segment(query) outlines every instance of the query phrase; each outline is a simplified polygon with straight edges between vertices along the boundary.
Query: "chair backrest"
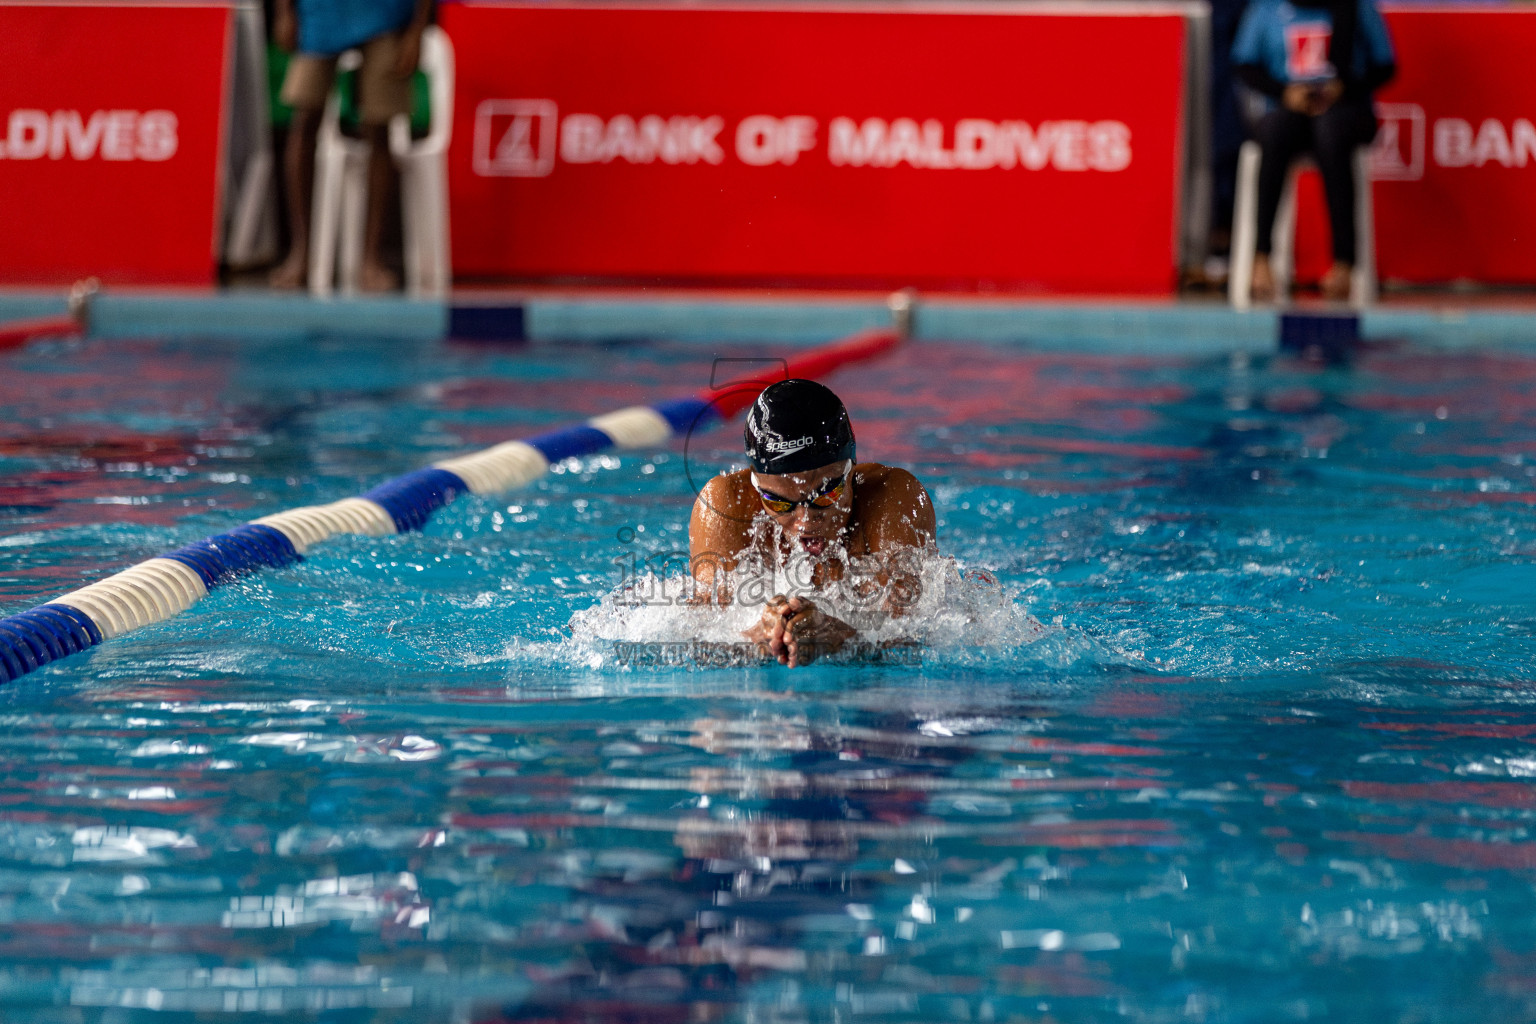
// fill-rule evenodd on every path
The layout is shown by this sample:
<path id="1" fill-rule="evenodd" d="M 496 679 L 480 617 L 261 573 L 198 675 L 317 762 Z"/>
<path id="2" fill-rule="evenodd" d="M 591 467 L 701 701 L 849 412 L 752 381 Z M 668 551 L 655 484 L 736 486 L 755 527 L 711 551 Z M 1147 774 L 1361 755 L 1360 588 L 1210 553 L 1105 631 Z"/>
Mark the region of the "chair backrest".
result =
<path id="1" fill-rule="evenodd" d="M 452 45 L 445 32 L 437 26 L 431 25 L 424 30 L 421 45 L 419 74 L 424 78 L 429 109 L 429 126 L 425 137 L 411 138 L 416 133 L 403 131 L 398 121 L 391 128 L 391 149 L 396 156 L 436 154 L 445 153 L 451 140 L 455 67 Z"/>

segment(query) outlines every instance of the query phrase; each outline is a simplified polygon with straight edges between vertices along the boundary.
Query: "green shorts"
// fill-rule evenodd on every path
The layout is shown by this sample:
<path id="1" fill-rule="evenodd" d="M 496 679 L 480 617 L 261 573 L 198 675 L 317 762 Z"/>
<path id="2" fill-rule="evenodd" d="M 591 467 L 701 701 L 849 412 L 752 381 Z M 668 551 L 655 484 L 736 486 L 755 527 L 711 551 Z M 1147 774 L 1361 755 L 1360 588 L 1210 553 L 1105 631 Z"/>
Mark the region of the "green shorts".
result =
<path id="1" fill-rule="evenodd" d="M 394 115 L 411 113 L 411 79 L 396 76 L 394 70 L 400 48 L 401 32 L 384 33 L 366 42 L 360 48 L 363 59 L 358 75 L 359 120 L 364 124 L 372 126 L 385 125 Z M 280 95 L 281 101 L 297 110 L 317 111 L 323 109 L 336 76 L 337 58 L 299 53 L 290 59 Z"/>

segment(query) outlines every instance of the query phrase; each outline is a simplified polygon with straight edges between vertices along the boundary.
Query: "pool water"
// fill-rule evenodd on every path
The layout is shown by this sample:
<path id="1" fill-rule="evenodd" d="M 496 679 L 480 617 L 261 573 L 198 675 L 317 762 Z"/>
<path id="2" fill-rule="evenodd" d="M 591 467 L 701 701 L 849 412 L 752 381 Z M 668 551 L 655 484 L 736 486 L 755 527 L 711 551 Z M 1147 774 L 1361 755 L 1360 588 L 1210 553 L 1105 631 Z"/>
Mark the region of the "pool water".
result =
<path id="1" fill-rule="evenodd" d="M 1014 347 L 925 342 L 828 380 L 851 407 L 863 457 L 912 468 L 936 499 L 941 547 L 917 659 L 717 668 L 670 656 L 637 661 L 621 643 L 688 636 L 691 611 L 619 600 L 638 578 L 675 574 L 695 486 L 740 457 L 736 426 L 660 451 L 570 461 L 524 492 L 451 504 L 419 535 L 331 540 L 300 565 L 224 587 L 183 615 L 51 666 L 0 691 L 0 1018 L 49 1023 L 293 1019 L 339 1021 L 1507 1021 L 1536 1019 L 1536 513 L 1536 355 L 1374 348 L 1337 367 L 1276 358 L 1163 359 L 1047 354 Z M 134 562 L 282 508 L 340 499 L 434 459 L 708 384 L 714 358 L 783 354 L 767 344 L 483 347 L 298 337 L 284 341 L 143 340 L 43 345 L 0 357 L 0 616 L 25 609 Z"/>

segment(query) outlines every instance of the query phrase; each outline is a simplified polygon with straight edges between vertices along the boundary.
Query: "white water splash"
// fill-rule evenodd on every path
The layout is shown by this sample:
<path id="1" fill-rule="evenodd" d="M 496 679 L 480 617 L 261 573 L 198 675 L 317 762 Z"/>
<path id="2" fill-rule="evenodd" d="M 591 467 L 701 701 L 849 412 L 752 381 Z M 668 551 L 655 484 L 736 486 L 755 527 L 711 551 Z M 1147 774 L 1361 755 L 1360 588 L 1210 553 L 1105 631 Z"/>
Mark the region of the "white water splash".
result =
<path id="1" fill-rule="evenodd" d="M 743 644 L 742 633 L 760 620 L 766 600 L 777 594 L 806 596 L 827 613 L 858 627 L 863 642 L 915 641 L 922 646 L 922 657 L 961 662 L 1003 655 L 1035 642 L 1052 632 L 1027 611 L 1020 599 L 986 570 L 963 570 L 954 559 L 929 552 L 915 561 L 916 600 L 902 616 L 891 616 L 881 609 L 887 590 L 854 584 L 813 589 L 805 584 L 810 574 L 797 566 L 745 566 L 729 574 L 729 590 L 734 599 L 723 605 L 691 603 L 693 584 L 685 574 L 639 576 L 572 617 L 570 638 L 556 645 L 514 643 L 517 656 L 537 655 L 536 647 L 559 648 L 545 652 L 551 661 L 597 669 L 616 666 L 624 660 L 615 652 L 624 644 Z M 864 581 L 873 579 L 872 568 L 865 566 Z"/>

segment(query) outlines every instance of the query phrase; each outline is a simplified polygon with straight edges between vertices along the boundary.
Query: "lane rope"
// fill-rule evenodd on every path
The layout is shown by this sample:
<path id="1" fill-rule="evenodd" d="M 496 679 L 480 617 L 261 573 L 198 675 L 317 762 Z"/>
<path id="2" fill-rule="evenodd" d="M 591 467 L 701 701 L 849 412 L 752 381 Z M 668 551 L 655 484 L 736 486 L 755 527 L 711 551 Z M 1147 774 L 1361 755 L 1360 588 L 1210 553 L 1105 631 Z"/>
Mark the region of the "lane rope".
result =
<path id="1" fill-rule="evenodd" d="M 678 400 L 621 409 L 571 426 L 448 459 L 388 481 L 358 497 L 276 513 L 150 559 L 32 609 L 0 619 L 0 685 L 104 641 L 178 615 L 219 586 L 263 568 L 279 568 L 300 562 L 312 546 L 339 535 L 383 536 L 421 529 L 435 512 L 462 494 L 493 495 L 530 484 L 562 460 L 597 454 L 608 449 L 630 450 L 658 446 L 673 438 L 720 424 L 740 412 L 773 380 L 746 376 Z M 864 331 L 784 362 L 782 376 L 815 379 L 843 365 L 877 356 L 897 346 L 905 335 L 904 310 L 892 301 L 899 328 Z"/>
<path id="2" fill-rule="evenodd" d="M 91 303 L 99 289 L 99 281 L 94 277 L 75 282 L 68 295 L 68 313 L 61 315 L 0 322 L 0 350 L 20 347 L 35 339 L 51 337 L 66 338 L 83 336 L 89 331 L 90 323 Z"/>

